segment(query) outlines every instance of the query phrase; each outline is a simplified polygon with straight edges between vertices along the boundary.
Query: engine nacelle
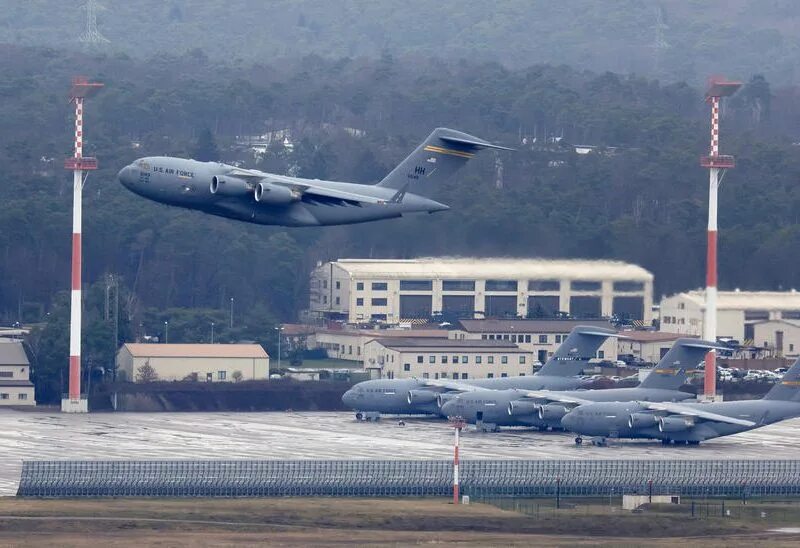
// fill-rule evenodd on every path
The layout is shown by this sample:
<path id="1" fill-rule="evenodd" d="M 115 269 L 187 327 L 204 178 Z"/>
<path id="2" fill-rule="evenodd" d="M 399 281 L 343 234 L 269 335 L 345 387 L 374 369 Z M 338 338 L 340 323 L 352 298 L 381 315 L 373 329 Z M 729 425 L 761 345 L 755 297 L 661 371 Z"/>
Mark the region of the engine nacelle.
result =
<path id="1" fill-rule="evenodd" d="M 686 431 L 694 426 L 694 422 L 692 419 L 685 417 L 680 417 L 672 416 L 670 417 L 663 417 L 659 418 L 659 431 L 663 433 Z"/>
<path id="2" fill-rule="evenodd" d="M 276 205 L 286 205 L 300 200 L 301 196 L 298 192 L 284 186 L 271 183 L 263 183 L 256 184 L 254 196 L 256 201 Z"/>
<path id="3" fill-rule="evenodd" d="M 547 421 L 559 421 L 571 410 L 562 404 L 548 404 L 539 408 L 538 413 L 540 419 Z"/>
<path id="4" fill-rule="evenodd" d="M 459 394 L 455 393 L 441 393 L 436 396 L 437 405 L 440 409 L 447 402 L 454 398 Z"/>
<path id="5" fill-rule="evenodd" d="M 629 428 L 634 429 L 641 429 L 653 427 L 659 423 L 659 417 L 653 414 L 645 413 L 634 413 L 629 416 L 628 423 Z"/>
<path id="6" fill-rule="evenodd" d="M 436 402 L 438 394 L 439 393 L 428 390 L 409 390 L 407 397 L 408 403 L 412 405 L 419 405 L 431 403 Z"/>
<path id="7" fill-rule="evenodd" d="M 513 400 L 508 403 L 507 411 L 510 416 L 527 416 L 536 414 L 541 405 L 531 401 L 519 400 Z"/>
<path id="8" fill-rule="evenodd" d="M 251 192 L 250 186 L 243 180 L 235 177 L 219 176 L 213 176 L 210 185 L 210 192 L 215 195 L 230 196 L 244 196 Z"/>

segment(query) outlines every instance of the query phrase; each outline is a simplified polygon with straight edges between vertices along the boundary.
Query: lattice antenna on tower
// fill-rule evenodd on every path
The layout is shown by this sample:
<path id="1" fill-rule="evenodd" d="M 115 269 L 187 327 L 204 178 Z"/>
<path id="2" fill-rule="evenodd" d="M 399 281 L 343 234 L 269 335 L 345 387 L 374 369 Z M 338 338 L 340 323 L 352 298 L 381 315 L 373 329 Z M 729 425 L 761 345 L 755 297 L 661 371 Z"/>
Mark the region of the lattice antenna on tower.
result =
<path id="1" fill-rule="evenodd" d="M 670 29 L 664 20 L 664 11 L 662 6 L 656 5 L 656 22 L 653 26 L 654 32 L 654 41 L 650 46 L 653 50 L 654 59 L 653 61 L 654 71 L 656 75 L 660 74 L 663 53 L 671 47 L 664 34 Z"/>
<path id="2" fill-rule="evenodd" d="M 96 45 L 110 42 L 111 41 L 100 33 L 97 27 L 97 12 L 107 9 L 94 0 L 86 0 L 88 1 L 80 8 L 86 12 L 86 21 L 85 28 L 78 39 L 82 43 L 90 45 Z"/>

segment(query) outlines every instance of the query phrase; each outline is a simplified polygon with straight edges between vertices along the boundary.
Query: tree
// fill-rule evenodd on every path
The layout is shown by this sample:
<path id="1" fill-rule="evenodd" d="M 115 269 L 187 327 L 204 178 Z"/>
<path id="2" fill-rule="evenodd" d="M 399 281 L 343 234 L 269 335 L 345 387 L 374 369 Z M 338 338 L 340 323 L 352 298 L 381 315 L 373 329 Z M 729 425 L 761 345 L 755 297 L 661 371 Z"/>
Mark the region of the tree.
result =
<path id="1" fill-rule="evenodd" d="M 193 159 L 200 161 L 215 161 L 219 160 L 219 153 L 214 136 L 209 128 L 204 128 L 200 133 L 194 147 L 191 152 Z"/>
<path id="2" fill-rule="evenodd" d="M 241 371 L 239 370 L 234 370 L 231 376 L 234 382 L 239 382 L 243 379 L 243 375 Z"/>
<path id="3" fill-rule="evenodd" d="M 137 369 L 136 381 L 140 383 L 146 383 L 153 382 L 158 380 L 158 375 L 154 368 L 150 364 L 148 359 L 144 364 Z"/>

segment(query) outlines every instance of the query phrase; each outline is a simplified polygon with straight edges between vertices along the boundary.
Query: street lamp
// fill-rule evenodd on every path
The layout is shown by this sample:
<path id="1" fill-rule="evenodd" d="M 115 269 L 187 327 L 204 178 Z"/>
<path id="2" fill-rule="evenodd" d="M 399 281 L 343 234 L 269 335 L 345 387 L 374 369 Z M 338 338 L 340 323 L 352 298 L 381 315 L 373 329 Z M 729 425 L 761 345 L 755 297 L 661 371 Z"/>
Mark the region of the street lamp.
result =
<path id="1" fill-rule="evenodd" d="M 215 323 L 213 322 L 211 322 L 211 344 L 214 344 L 214 329 Z"/>
<path id="2" fill-rule="evenodd" d="M 165 329 L 165 344 L 168 344 L 168 321 L 164 321 Z"/>
<path id="3" fill-rule="evenodd" d="M 281 332 L 285 329 L 282 326 L 278 326 L 274 328 L 277 332 L 278 342 L 278 368 L 280 371 L 281 367 L 281 340 L 282 336 Z"/>
<path id="4" fill-rule="evenodd" d="M 232 296 L 230 299 L 230 329 L 233 329 L 233 311 L 234 299 Z"/>

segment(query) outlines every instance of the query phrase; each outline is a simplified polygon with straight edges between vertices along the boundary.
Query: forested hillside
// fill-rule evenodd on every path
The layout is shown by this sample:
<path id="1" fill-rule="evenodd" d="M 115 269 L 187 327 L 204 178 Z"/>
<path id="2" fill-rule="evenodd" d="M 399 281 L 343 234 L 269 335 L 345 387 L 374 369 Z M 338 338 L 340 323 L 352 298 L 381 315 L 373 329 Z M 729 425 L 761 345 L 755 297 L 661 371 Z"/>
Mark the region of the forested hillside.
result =
<path id="1" fill-rule="evenodd" d="M 48 321 L 37 350 L 53 396 L 57 393 L 60 369 L 66 362 L 66 300 L 70 255 L 71 176 L 61 167 L 72 146 L 72 111 L 65 98 L 72 73 L 80 71 L 104 82 L 106 87 L 86 108 L 86 153 L 98 156 L 101 168 L 89 176 L 84 191 L 84 278 L 87 283 L 85 362 L 106 365 L 114 350 L 114 338 L 105 308 L 106 275 L 111 273 L 120 285 L 120 341 L 144 334 L 163 336 L 168 321 L 170 342 L 208 340 L 212 320 L 219 340 L 249 338 L 272 344 L 272 321 L 291 321 L 307 303 L 307 274 L 317 261 L 345 257 L 410 257 L 424 255 L 526 256 L 615 258 L 639 263 L 655 273 L 657 294 L 697 287 L 703 283 L 707 173 L 697 165 L 707 146 L 707 110 L 700 91 L 684 84 L 660 85 L 652 80 L 542 65 L 516 70 L 478 61 L 402 60 L 387 54 L 377 60 L 330 60 L 314 56 L 278 63 L 228 64 L 197 51 L 177 56 L 161 55 L 143 61 L 123 55 L 102 56 L 5 46 L 0 48 L 0 157 L 4 175 L 0 191 L 0 317 L 3 323 Z M 139 156 L 166 154 L 216 158 L 279 173 L 365 182 L 377 181 L 437 125 L 456 128 L 518 148 L 517 152 L 484 153 L 431 196 L 452 206 L 451 211 L 363 225 L 306 230 L 253 226 L 159 205 L 131 194 L 114 180 L 117 170 Z M 800 108 L 796 88 L 771 87 L 764 78 L 748 76 L 749 84 L 725 106 L 723 150 L 737 155 L 739 166 L 726 176 L 721 193 L 720 281 L 723 288 L 788 288 L 797 284 L 800 236 L 800 147 L 796 146 Z M 292 148 L 275 142 L 259 160 L 241 142 L 243 136 L 289 129 Z M 573 144 L 597 146 L 597 153 L 577 155 Z"/>
<path id="2" fill-rule="evenodd" d="M 704 82 L 709 74 L 722 73 L 739 76 L 763 72 L 771 82 L 797 83 L 800 76 L 800 10 L 795 0 L 501 0 L 445 0 L 437 2 L 422 0 L 230 0 L 223 2 L 208 0 L 101 0 L 97 16 L 99 32 L 111 42 L 98 45 L 101 51 L 146 58 L 159 53 L 182 53 L 198 47 L 215 59 L 270 62 L 280 58 L 317 54 L 333 58 L 366 56 L 374 59 L 383 51 L 400 56 L 497 61 L 515 69 L 541 63 L 561 64 L 598 71 L 633 72 L 665 81 Z M 87 0 L 0 0 L 0 43 L 76 49 L 87 19 L 80 8 Z"/>

